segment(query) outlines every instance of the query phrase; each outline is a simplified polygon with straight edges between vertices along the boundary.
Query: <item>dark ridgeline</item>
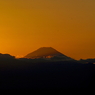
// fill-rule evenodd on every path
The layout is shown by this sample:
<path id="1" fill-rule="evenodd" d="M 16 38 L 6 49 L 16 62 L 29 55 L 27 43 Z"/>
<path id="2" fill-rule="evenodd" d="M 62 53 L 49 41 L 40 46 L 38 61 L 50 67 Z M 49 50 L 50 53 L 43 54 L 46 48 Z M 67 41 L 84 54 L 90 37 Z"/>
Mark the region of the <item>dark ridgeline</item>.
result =
<path id="1" fill-rule="evenodd" d="M 85 88 L 83 87 L 89 88 L 87 87 L 92 88 L 90 87 L 94 86 L 94 81 L 95 65 L 93 64 L 84 64 L 79 61 L 71 60 L 64 61 L 60 60 L 55 61 L 43 59 L 42 58 L 34 59 L 25 59 L 27 58 L 14 59 L 16 58 L 12 56 L 7 54 L 0 54 L 0 88 L 12 89 L 15 88 L 19 89 L 20 88 Z"/>
<path id="2" fill-rule="evenodd" d="M 1 54 L 0 52 L 0 60 L 6 60 L 4 59 L 10 60 L 11 59 L 15 59 L 15 57 L 8 54 Z"/>

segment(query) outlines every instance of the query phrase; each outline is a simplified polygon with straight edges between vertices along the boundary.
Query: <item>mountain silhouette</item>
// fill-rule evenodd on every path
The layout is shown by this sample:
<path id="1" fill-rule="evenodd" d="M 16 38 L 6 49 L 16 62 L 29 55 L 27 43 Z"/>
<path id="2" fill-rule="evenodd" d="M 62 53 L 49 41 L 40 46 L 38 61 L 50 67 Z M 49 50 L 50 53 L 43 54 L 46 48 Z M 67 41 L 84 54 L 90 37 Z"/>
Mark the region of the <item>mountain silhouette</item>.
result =
<path id="1" fill-rule="evenodd" d="M 46 58 L 54 60 L 74 60 L 72 58 L 68 57 L 65 55 L 61 53 L 55 49 L 51 47 L 42 47 L 33 52 L 26 55 L 24 58 L 34 59 L 37 58 Z"/>

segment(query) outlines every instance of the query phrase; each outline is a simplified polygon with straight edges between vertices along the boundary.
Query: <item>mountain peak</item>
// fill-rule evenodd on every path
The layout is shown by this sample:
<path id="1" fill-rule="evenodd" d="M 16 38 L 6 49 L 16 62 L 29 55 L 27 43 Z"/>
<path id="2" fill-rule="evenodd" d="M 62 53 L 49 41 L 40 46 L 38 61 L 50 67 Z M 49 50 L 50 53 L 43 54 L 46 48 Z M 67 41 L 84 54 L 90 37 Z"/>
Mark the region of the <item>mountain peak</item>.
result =
<path id="1" fill-rule="evenodd" d="M 41 47 L 38 49 L 55 49 L 52 47 Z"/>
<path id="2" fill-rule="evenodd" d="M 33 52 L 28 54 L 28 55 L 25 56 L 25 58 L 42 58 L 48 56 L 60 55 L 64 55 L 62 54 L 53 48 L 51 47 L 42 47 Z"/>
<path id="3" fill-rule="evenodd" d="M 62 59 L 67 60 L 73 60 L 71 58 L 66 56 L 55 49 L 51 47 L 42 47 L 38 49 L 37 50 L 26 55 L 24 58 L 34 59 L 37 58 L 48 58 L 59 59 L 64 60 Z"/>
<path id="4" fill-rule="evenodd" d="M 40 47 L 42 48 L 38 48 L 41 49 L 55 49 L 51 47 Z"/>

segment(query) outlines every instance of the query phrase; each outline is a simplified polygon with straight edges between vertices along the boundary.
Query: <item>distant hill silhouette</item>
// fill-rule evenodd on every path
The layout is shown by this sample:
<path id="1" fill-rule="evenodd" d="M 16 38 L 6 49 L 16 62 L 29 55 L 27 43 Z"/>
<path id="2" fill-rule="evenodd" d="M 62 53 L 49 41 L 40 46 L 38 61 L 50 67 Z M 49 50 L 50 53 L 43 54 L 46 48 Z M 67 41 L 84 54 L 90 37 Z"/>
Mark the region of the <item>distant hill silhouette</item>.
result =
<path id="1" fill-rule="evenodd" d="M 0 52 L 0 60 L 6 60 L 7 59 L 8 60 L 15 59 L 15 57 L 10 55 L 11 54 L 1 54 Z"/>
<path id="2" fill-rule="evenodd" d="M 58 51 L 51 47 L 42 47 L 33 52 L 26 55 L 24 58 L 34 59 L 37 58 L 45 58 L 53 60 L 74 60 L 71 58 L 66 56 Z"/>
<path id="3" fill-rule="evenodd" d="M 89 64 L 95 64 L 95 58 L 91 58 L 93 59 L 80 59 L 79 62 Z"/>

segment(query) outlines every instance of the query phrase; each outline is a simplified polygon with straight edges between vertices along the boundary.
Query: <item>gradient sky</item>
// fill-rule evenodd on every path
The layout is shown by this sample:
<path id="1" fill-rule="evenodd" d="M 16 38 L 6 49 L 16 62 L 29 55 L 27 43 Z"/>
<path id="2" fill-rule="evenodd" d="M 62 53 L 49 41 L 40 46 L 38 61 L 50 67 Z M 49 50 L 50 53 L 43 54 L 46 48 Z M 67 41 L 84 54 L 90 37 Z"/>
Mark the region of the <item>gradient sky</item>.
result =
<path id="1" fill-rule="evenodd" d="M 0 53 L 8 53 L 14 56 L 19 57 L 24 56 L 29 53 L 41 47 L 52 47 L 56 49 L 66 55 L 73 58 L 77 59 L 84 58 L 82 59 L 91 58 L 95 58 L 95 0 L 0 0 Z"/>

